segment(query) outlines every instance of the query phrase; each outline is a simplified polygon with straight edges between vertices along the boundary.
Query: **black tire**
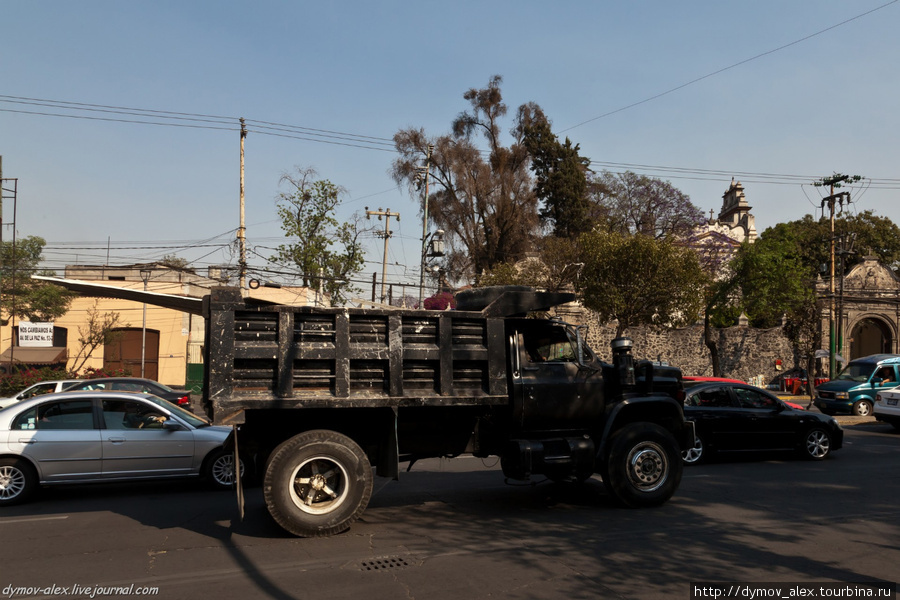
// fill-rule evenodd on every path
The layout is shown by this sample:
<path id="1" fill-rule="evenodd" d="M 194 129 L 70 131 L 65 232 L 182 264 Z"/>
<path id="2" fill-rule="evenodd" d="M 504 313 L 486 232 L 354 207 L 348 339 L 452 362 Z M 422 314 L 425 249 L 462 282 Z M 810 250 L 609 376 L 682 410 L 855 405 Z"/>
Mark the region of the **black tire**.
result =
<path id="1" fill-rule="evenodd" d="M 852 414 L 856 416 L 872 416 L 872 403 L 867 400 L 861 400 L 856 402 L 853 406 L 852 410 Z"/>
<path id="2" fill-rule="evenodd" d="M 201 477 L 216 489 L 231 490 L 234 486 L 234 452 L 220 448 L 213 451 L 206 457 Z M 243 460 L 241 460 L 241 477 L 243 481 L 246 474 L 245 466 Z"/>
<path id="3" fill-rule="evenodd" d="M 626 506 L 634 508 L 660 505 L 668 500 L 679 486 L 683 472 L 683 460 L 678 443 L 672 434 L 657 424 L 645 422 L 627 424 L 613 436 L 608 464 L 609 481 L 607 487 L 618 501 Z"/>
<path id="4" fill-rule="evenodd" d="M 373 488 L 373 477 L 371 464 L 362 449 L 349 437 L 329 430 L 312 430 L 290 438 L 275 449 L 268 462 L 263 483 L 263 492 L 267 507 L 274 520 L 287 531 L 300 537 L 325 537 L 345 531 L 361 516 L 368 504 Z"/>
<path id="5" fill-rule="evenodd" d="M 4 458 L 0 460 L 0 506 L 7 506 L 26 502 L 34 494 L 38 487 L 38 478 L 33 466 L 24 459 Z"/>
<path id="6" fill-rule="evenodd" d="M 804 434 L 802 445 L 800 450 L 804 458 L 811 460 L 823 460 L 830 454 L 832 445 L 831 435 L 825 430 L 819 427 L 815 427 Z"/>
<path id="7" fill-rule="evenodd" d="M 702 438 L 698 435 L 695 438 L 695 445 L 690 449 L 682 451 L 682 457 L 685 465 L 696 465 L 706 461 L 708 457 L 709 451 L 703 442 Z"/>

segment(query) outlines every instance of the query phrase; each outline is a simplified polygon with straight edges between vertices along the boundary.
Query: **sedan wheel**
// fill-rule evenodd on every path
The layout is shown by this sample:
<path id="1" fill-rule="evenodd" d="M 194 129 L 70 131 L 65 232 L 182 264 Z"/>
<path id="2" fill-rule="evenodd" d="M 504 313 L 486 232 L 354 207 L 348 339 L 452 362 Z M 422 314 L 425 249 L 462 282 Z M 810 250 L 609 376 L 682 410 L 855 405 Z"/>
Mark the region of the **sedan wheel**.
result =
<path id="1" fill-rule="evenodd" d="M 214 487 L 222 489 L 232 489 L 235 480 L 234 457 L 234 453 L 223 449 L 219 449 L 212 454 L 207 460 L 207 467 L 204 476 Z M 240 469 L 242 479 L 245 471 L 243 461 L 241 461 Z"/>
<path id="2" fill-rule="evenodd" d="M 20 459 L 0 459 L 0 506 L 17 504 L 24 502 L 33 494 L 37 487 L 37 476 L 29 464 Z"/>
<path id="3" fill-rule="evenodd" d="M 805 438 L 805 456 L 812 460 L 822 460 L 830 453 L 831 447 L 831 440 L 830 436 L 826 431 L 817 428 L 808 432 Z"/>
<path id="4" fill-rule="evenodd" d="M 698 436 L 695 436 L 695 445 L 691 448 L 682 452 L 683 461 L 687 465 L 692 465 L 700 463 L 704 457 L 704 447 L 702 439 Z"/>
<path id="5" fill-rule="evenodd" d="M 857 416 L 867 416 L 871 415 L 872 411 L 872 406 L 870 402 L 866 400 L 861 400 L 854 404 L 853 409 L 853 414 Z"/>

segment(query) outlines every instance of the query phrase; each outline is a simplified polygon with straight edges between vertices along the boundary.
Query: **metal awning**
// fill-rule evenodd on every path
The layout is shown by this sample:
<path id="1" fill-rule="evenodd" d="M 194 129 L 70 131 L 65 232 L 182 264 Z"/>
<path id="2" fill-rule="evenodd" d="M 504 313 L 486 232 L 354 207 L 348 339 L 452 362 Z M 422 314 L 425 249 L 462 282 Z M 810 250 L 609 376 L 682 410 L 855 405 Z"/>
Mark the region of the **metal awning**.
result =
<path id="1" fill-rule="evenodd" d="M 202 315 L 203 298 L 198 298 L 131 289 L 114 286 L 62 278 L 33 275 L 32 279 L 50 283 L 61 286 L 84 296 L 114 298 L 134 301 L 182 311 L 197 315 Z"/>
<path id="2" fill-rule="evenodd" d="M 6 349 L 0 356 L 0 363 L 7 363 L 12 362 L 21 364 L 42 365 L 47 365 L 61 363 L 66 363 L 68 354 L 66 347 L 25 347 L 17 346 L 15 347 Z"/>

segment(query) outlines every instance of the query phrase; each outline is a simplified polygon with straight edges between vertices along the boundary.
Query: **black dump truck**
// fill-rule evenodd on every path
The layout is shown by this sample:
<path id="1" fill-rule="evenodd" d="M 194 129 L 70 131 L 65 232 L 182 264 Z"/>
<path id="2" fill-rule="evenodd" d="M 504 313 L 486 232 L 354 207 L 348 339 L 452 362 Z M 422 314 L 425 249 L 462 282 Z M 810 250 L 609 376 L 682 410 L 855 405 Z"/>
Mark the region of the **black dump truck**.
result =
<path id="1" fill-rule="evenodd" d="M 399 479 L 400 465 L 424 458 L 459 456 L 499 457 L 505 477 L 520 481 L 536 476 L 560 482 L 585 480 L 597 472 L 614 498 L 628 507 L 656 506 L 669 500 L 682 478 L 681 450 L 694 446 L 693 424 L 684 420 L 681 404 L 681 374 L 678 369 L 632 359 L 630 339 L 618 338 L 612 342 L 612 363 L 601 362 L 583 340 L 582 329 L 553 318 L 532 318 L 574 298 L 574 294 L 541 292 L 522 287 L 495 287 L 470 290 L 457 295 L 457 309 L 444 311 L 272 306 L 253 306 L 244 300 L 237 288 L 214 288 L 204 301 L 206 328 L 204 409 L 215 424 L 238 425 L 237 446 L 241 460 L 261 478 L 266 505 L 276 523 L 297 536 L 329 536 L 346 530 L 364 512 L 373 490 L 373 469 L 380 476 Z"/>

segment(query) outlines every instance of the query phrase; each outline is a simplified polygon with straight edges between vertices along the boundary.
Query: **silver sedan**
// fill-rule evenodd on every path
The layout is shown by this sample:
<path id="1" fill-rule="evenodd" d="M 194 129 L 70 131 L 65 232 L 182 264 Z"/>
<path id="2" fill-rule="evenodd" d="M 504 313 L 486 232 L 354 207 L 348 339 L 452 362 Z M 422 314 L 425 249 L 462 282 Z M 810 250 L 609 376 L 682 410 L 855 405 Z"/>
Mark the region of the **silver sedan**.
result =
<path id="1" fill-rule="evenodd" d="M 0 411 L 0 506 L 24 502 L 42 485 L 119 481 L 177 477 L 204 477 L 216 488 L 230 488 L 234 480 L 234 455 L 223 447 L 231 428 L 212 426 L 195 415 L 151 394 L 76 391 L 33 397 Z"/>

